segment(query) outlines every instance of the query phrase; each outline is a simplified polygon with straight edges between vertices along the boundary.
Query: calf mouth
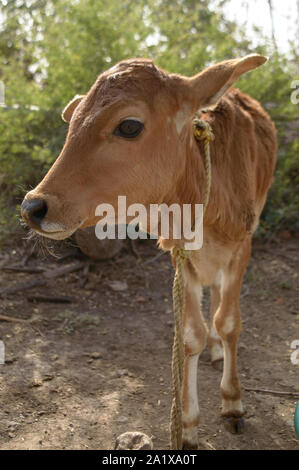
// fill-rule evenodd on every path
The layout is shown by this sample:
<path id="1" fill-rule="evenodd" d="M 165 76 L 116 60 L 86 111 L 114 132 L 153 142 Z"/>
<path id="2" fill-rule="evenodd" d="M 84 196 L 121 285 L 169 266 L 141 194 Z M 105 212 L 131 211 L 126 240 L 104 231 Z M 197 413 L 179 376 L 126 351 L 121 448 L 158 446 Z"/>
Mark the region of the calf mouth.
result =
<path id="1" fill-rule="evenodd" d="M 82 226 L 85 221 L 79 220 L 72 228 L 66 227 L 63 223 L 51 221 L 47 218 L 48 212 L 48 207 L 47 202 L 43 199 L 34 198 L 28 199 L 25 198 L 22 203 L 21 208 L 21 215 L 22 219 L 33 231 L 42 236 L 48 238 L 55 240 L 63 240 L 69 237 Z"/>

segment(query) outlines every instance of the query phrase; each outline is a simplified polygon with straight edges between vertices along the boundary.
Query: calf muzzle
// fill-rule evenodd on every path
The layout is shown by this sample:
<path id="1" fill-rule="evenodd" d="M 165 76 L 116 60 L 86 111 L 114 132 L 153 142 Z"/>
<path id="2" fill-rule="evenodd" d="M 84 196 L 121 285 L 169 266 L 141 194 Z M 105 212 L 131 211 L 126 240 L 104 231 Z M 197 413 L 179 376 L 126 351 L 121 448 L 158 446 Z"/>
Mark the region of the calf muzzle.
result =
<path id="1" fill-rule="evenodd" d="M 21 214 L 23 219 L 28 223 L 32 225 L 40 227 L 41 224 L 48 211 L 48 207 L 45 201 L 41 199 L 27 199 L 25 198 L 22 203 L 21 208 Z"/>

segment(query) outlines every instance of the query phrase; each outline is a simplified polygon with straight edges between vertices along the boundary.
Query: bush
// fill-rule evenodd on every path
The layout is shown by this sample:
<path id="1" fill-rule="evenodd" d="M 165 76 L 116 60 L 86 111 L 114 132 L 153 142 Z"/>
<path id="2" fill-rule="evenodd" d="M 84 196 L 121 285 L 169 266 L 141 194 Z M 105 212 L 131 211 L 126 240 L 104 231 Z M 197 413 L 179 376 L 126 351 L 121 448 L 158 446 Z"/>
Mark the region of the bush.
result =
<path id="1" fill-rule="evenodd" d="M 0 157 L 1 161 L 0 178 L 0 240 L 5 238 L 11 233 L 18 229 L 19 223 L 19 206 L 28 188 L 33 188 L 47 171 L 56 157 L 60 149 L 66 133 L 66 126 L 62 123 L 59 113 L 37 110 L 32 110 L 24 108 L 14 109 L 2 108 L 0 123 Z"/>
<path id="2" fill-rule="evenodd" d="M 179 2 L 141 1 L 126 0 L 120 4 L 118 0 L 79 0 L 75 2 L 48 0 L 12 0 L 2 7 L 2 15 L 6 20 L 0 27 L 0 79 L 5 83 L 7 108 L 0 108 L 0 238 L 4 239 L 17 228 L 20 203 L 25 192 L 39 182 L 61 150 L 68 126 L 61 121 L 60 111 L 74 94 L 86 92 L 98 74 L 120 60 L 131 56 L 145 56 L 153 58 L 156 63 L 170 71 L 190 75 L 196 73 L 210 63 L 255 52 L 271 56 L 271 49 L 264 38 L 260 35 L 260 45 L 253 47 L 235 23 L 226 20 L 223 13 L 226 0 L 222 1 L 220 10 L 213 10 L 210 0 L 183 0 Z M 258 233 L 264 236 L 274 231 L 286 228 L 292 231 L 298 230 L 299 205 L 298 188 L 298 142 L 293 127 L 298 120 L 298 107 L 290 102 L 291 82 L 296 76 L 295 65 L 298 59 L 295 46 L 288 56 L 275 52 L 270 58 L 269 63 L 238 80 L 237 86 L 261 102 L 270 114 L 278 130 L 279 149 L 275 183 L 271 188 Z"/>
<path id="3" fill-rule="evenodd" d="M 267 238 L 272 232 L 287 229 L 291 232 L 299 232 L 299 218 L 298 214 L 299 206 L 299 141 L 297 140 L 287 145 L 285 156 L 279 158 L 274 183 L 270 190 L 268 200 L 266 204 L 258 233 Z"/>

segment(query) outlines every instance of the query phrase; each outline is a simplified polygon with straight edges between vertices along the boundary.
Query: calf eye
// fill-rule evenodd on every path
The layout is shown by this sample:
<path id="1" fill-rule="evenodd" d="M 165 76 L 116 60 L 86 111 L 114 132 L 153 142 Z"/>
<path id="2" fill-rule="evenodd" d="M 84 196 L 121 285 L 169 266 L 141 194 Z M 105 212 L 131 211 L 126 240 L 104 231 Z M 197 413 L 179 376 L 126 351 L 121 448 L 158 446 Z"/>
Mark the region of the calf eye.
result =
<path id="1" fill-rule="evenodd" d="M 123 121 L 116 127 L 116 128 L 113 133 L 114 135 L 127 138 L 134 138 L 138 136 L 143 129 L 144 127 L 143 123 L 137 120 L 133 119 L 127 119 Z"/>

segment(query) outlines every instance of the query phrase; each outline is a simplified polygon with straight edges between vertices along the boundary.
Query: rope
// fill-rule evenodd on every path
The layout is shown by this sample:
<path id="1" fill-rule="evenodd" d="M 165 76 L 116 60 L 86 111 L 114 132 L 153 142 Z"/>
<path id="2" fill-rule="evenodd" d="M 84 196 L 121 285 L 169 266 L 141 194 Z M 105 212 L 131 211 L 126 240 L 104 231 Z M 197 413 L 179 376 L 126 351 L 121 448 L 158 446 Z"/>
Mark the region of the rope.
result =
<path id="1" fill-rule="evenodd" d="M 204 197 L 203 208 L 204 213 L 209 201 L 211 185 L 211 170 L 210 147 L 210 142 L 214 140 L 214 135 L 210 126 L 209 123 L 201 119 L 201 113 L 198 111 L 193 121 L 193 130 L 195 138 L 198 142 L 203 141 L 204 151 L 204 162 L 206 181 L 206 185 Z"/>
<path id="2" fill-rule="evenodd" d="M 189 258 L 190 254 L 184 247 L 175 247 L 172 251 L 172 255 L 176 263 L 176 270 L 173 285 L 173 305 L 175 326 L 174 339 L 172 353 L 172 382 L 173 398 L 171 410 L 170 433 L 170 448 L 176 450 L 182 449 L 182 387 L 184 372 L 184 342 L 182 321 L 185 304 L 185 291 L 184 268 L 185 260 Z M 198 112 L 193 121 L 193 130 L 195 138 L 198 142 L 202 141 L 204 148 L 204 162 L 206 181 L 203 212 L 204 214 L 209 201 L 211 183 L 211 171 L 210 150 L 209 143 L 215 138 L 209 124 L 201 119 L 201 113 Z"/>

